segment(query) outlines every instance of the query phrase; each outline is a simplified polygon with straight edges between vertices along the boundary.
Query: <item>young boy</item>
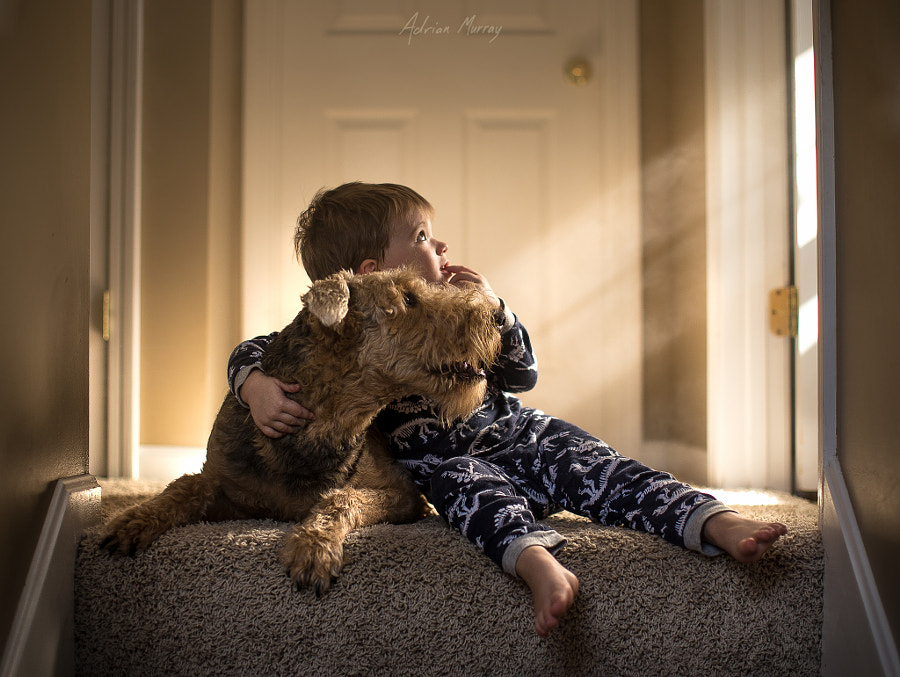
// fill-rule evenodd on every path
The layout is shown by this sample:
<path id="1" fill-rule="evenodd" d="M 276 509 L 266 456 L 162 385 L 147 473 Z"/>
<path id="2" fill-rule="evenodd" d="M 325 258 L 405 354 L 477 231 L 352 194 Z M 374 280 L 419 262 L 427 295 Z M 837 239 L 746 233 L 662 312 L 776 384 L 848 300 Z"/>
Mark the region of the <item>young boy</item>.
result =
<path id="1" fill-rule="evenodd" d="M 427 399 L 416 397 L 393 402 L 374 422 L 387 437 L 394 457 L 412 473 L 414 480 L 448 523 L 473 542 L 507 572 L 524 580 L 533 595 L 536 632 L 545 638 L 571 606 L 578 591 L 578 579 L 553 556 L 565 543 L 564 537 L 537 521 L 563 508 L 606 525 L 620 525 L 653 533 L 675 544 L 709 554 L 726 552 L 741 562 L 757 561 L 786 530 L 785 525 L 745 519 L 712 497 L 619 454 L 603 442 L 575 426 L 522 405 L 511 393 L 528 391 L 536 384 L 537 369 L 526 330 L 477 271 L 448 262 L 448 245 L 436 239 L 431 230 L 432 205 L 412 190 L 399 185 L 352 183 L 319 193 L 298 221 L 294 248 L 313 281 L 345 268 L 361 274 L 404 265 L 414 268 L 431 284 L 475 285 L 503 314 L 501 355 L 488 376 L 488 389 L 483 404 L 468 418 L 443 427 Z M 280 382 L 261 373 L 260 358 L 273 334 L 238 345 L 229 361 L 229 384 L 264 433 L 274 438 L 294 431 L 314 414 L 296 401 L 304 398 L 295 385 Z"/>

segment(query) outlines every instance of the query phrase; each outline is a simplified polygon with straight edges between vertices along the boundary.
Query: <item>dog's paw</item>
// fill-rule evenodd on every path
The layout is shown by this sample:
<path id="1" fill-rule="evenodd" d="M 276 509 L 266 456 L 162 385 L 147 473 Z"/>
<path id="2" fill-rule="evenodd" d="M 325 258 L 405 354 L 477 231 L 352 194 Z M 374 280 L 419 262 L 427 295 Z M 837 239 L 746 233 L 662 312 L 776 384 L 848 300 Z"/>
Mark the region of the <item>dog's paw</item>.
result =
<path id="1" fill-rule="evenodd" d="M 297 527 L 287 538 L 281 553 L 281 560 L 295 586 L 299 589 L 313 587 L 318 597 L 328 591 L 344 565 L 344 560 L 342 543 L 330 539 L 323 533 Z"/>
<path id="2" fill-rule="evenodd" d="M 157 520 L 150 520 L 123 515 L 106 526 L 103 531 L 99 547 L 115 555 L 127 555 L 132 556 L 141 551 L 146 550 L 159 535 L 164 532 Z"/>

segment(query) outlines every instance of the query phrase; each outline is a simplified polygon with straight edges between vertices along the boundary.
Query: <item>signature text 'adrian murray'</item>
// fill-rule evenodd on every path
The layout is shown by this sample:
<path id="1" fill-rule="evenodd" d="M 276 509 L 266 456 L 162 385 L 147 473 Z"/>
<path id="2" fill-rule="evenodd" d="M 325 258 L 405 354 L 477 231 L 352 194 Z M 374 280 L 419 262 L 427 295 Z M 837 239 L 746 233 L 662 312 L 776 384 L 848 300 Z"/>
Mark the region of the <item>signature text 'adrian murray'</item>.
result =
<path id="1" fill-rule="evenodd" d="M 400 31 L 398 35 L 406 35 L 410 45 L 414 37 L 443 36 L 454 34 L 449 24 L 441 24 L 428 15 L 419 23 L 419 13 L 415 12 Z M 488 42 L 492 43 L 499 37 L 503 26 L 477 23 L 477 15 L 473 14 L 464 18 L 454 33 L 469 36 L 489 36 Z"/>

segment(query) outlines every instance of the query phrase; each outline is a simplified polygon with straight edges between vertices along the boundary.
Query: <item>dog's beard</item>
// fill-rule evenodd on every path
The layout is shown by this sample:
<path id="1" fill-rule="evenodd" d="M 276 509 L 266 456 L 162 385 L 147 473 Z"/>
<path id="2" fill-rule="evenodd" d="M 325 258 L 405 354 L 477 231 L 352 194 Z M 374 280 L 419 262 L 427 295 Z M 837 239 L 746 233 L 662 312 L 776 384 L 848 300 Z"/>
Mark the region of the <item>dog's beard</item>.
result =
<path id="1" fill-rule="evenodd" d="M 436 406 L 437 412 L 443 424 L 448 425 L 457 420 L 466 418 L 479 406 L 483 403 L 486 390 L 486 379 L 482 377 L 478 379 L 467 379 L 462 383 L 450 387 L 431 399 Z"/>

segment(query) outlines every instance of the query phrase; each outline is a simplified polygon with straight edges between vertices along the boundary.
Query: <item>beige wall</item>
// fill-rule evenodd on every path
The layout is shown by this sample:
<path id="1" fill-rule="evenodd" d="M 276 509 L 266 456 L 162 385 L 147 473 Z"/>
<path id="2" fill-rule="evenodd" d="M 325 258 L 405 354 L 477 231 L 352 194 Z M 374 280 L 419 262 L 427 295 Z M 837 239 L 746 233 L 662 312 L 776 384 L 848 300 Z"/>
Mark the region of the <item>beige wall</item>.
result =
<path id="1" fill-rule="evenodd" d="M 91 1 L 32 0 L 4 5 L 18 8 L 0 22 L 0 261 L 0 289 L 3 323 L 0 353 L 4 356 L 2 398 L 0 414 L 0 582 L 0 646 L 4 645 L 56 479 L 88 472 L 88 346 L 89 288 Z"/>
<path id="2" fill-rule="evenodd" d="M 700 484 L 706 483 L 706 251 L 703 28 L 703 0 L 642 0 L 640 4 L 641 86 L 641 118 L 644 340 L 643 409 L 644 462 L 671 471 L 685 481 Z"/>
<path id="3" fill-rule="evenodd" d="M 157 0 L 145 4 L 143 121 L 141 299 L 141 444 L 205 446 L 212 421 L 226 391 L 225 367 L 230 350 L 239 342 L 239 292 L 240 144 L 241 4 L 233 1 L 183 3 L 177 0 Z"/>
<path id="4" fill-rule="evenodd" d="M 837 451 L 870 562 L 895 638 L 900 638 L 900 582 L 895 574 L 900 544 L 900 354 L 897 344 L 900 333 L 900 266 L 896 265 L 900 246 L 900 22 L 900 5 L 893 0 L 872 0 L 863 13 L 853 0 L 831 0 L 834 84 L 835 223 L 837 263 Z"/>

